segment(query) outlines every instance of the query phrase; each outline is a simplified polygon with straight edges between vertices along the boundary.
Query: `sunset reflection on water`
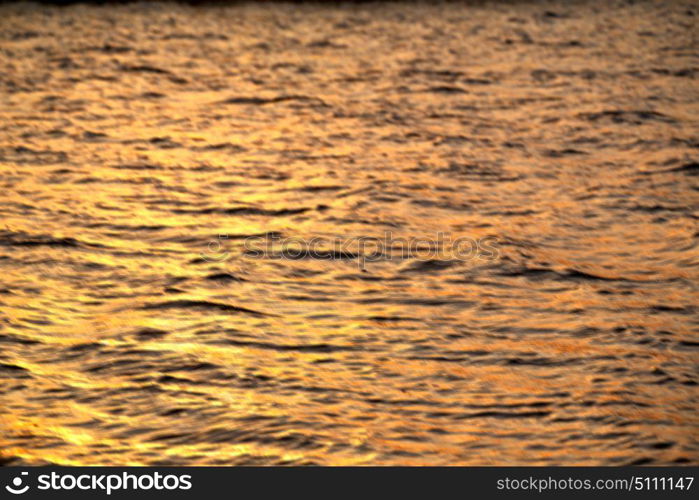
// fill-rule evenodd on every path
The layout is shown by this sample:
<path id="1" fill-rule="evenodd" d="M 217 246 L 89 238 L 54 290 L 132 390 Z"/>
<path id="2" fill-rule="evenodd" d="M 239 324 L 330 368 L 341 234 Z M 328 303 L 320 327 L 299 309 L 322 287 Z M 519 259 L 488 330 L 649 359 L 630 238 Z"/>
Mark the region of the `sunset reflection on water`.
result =
<path id="1" fill-rule="evenodd" d="M 591 465 L 698 463 L 697 316 L 698 121 L 696 10 L 689 1 L 624 3 L 406 4 L 189 6 L 165 4 L 54 7 L 25 4 L 0 6 L 0 379 L 0 463 L 74 465 L 218 464 Z M 357 259 L 253 258 L 245 253 L 246 236 L 309 239 L 383 238 L 388 232 L 394 239 L 495 238 L 496 259 L 420 259 L 384 248 L 385 258 L 359 267 Z"/>

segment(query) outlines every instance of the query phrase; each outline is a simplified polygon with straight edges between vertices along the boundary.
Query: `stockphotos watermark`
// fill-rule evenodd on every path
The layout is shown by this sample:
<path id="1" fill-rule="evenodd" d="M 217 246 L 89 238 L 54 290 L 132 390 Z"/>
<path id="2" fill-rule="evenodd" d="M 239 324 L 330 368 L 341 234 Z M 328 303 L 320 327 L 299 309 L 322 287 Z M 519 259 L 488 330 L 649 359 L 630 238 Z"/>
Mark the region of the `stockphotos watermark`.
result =
<path id="1" fill-rule="evenodd" d="M 497 260 L 499 256 L 498 239 L 495 235 L 478 238 L 463 236 L 454 238 L 448 233 L 438 232 L 435 238 L 409 238 L 397 236 L 387 230 L 382 237 L 361 236 L 348 238 L 317 236 L 307 239 L 296 237 L 285 237 L 279 233 L 269 233 L 244 237 L 222 234 L 208 243 L 206 250 L 200 254 L 203 259 L 210 262 L 225 262 L 234 257 L 230 247 L 234 240 L 242 240 L 242 250 L 238 255 L 246 258 L 278 260 L 308 260 L 356 262 L 361 270 L 366 270 L 366 264 L 389 261 L 455 261 L 466 262 L 478 259 L 489 261 Z"/>
<path id="2" fill-rule="evenodd" d="M 29 485 L 29 472 L 20 472 L 5 488 L 10 494 L 21 495 L 32 489 L 47 491 L 67 491 L 76 490 L 100 492 L 110 495 L 115 491 L 139 491 L 158 490 L 163 491 L 188 490 L 192 489 L 192 476 L 185 474 L 162 474 L 158 472 L 139 474 L 124 472 L 117 474 L 99 474 L 95 473 L 85 474 L 77 474 L 53 472 L 36 476 L 36 485 Z"/>

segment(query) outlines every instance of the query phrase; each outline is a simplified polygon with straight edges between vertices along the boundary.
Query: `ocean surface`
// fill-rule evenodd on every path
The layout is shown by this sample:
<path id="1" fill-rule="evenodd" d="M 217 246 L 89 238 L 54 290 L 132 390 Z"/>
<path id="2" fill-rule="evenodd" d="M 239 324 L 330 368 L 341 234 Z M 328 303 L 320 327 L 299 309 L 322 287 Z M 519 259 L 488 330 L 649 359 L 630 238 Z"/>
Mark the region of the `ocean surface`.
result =
<path id="1" fill-rule="evenodd" d="M 0 5 L 0 462 L 12 464 L 109 465 L 352 464 L 602 465 L 699 463 L 699 9 L 695 2 L 524 2 L 505 3 L 252 4 L 191 6 L 168 3 L 58 7 L 27 3 Z M 441 241 L 439 236 L 489 244 L 465 257 Z M 314 255 L 289 251 L 289 242 L 321 241 Z M 404 241 L 440 246 L 436 253 L 405 252 Z M 390 242 L 367 249 L 358 244 L 371 237 Z"/>

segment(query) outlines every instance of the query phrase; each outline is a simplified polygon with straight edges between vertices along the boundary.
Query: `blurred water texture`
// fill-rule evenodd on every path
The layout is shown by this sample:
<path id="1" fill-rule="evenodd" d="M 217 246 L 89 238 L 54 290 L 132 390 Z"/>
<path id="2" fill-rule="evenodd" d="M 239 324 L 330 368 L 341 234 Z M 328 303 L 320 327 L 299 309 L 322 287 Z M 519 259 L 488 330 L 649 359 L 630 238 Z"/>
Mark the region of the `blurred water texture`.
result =
<path id="1" fill-rule="evenodd" d="M 557 2 L 496 3 L 254 4 L 191 6 L 168 3 L 58 7 L 8 3 L 0 8 L 0 455 L 12 464 L 481 464 L 501 465 L 666 464 L 699 462 L 698 359 L 699 51 L 696 4 L 692 2 Z M 388 230 L 396 238 L 434 238 L 438 231 L 457 238 L 497 238 L 498 259 L 391 258 L 358 267 L 352 255 L 330 259 L 246 258 L 243 245 L 247 236 L 311 239 L 382 237 Z"/>

